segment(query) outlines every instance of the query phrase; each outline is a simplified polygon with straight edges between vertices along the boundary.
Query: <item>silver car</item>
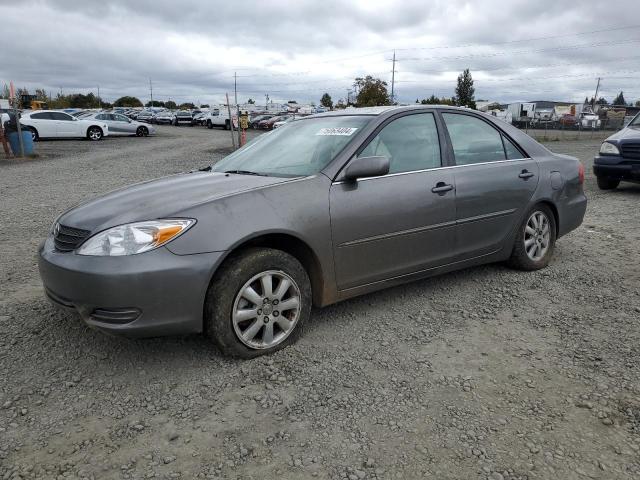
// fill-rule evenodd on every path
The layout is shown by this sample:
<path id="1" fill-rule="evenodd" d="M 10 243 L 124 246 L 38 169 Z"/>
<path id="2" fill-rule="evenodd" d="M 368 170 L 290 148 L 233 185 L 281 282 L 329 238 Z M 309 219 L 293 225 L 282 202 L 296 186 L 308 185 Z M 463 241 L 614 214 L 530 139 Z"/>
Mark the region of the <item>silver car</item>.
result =
<path id="1" fill-rule="evenodd" d="M 94 119 L 106 123 L 109 128 L 109 132 L 110 136 L 130 136 L 134 135 L 140 137 L 145 137 L 149 135 L 153 135 L 157 132 L 154 127 L 148 124 L 136 121 L 129 118 L 125 114 L 106 112 L 97 112 L 82 117 L 83 120 Z"/>
<path id="2" fill-rule="evenodd" d="M 46 293 L 55 304 L 74 310 L 91 326 L 115 334 L 146 336 L 203 332 L 228 354 L 248 358 L 273 351 L 294 341 L 311 314 L 311 305 L 319 307 L 402 283 L 484 263 L 503 262 L 523 270 L 543 269 L 551 260 L 556 240 L 582 224 L 587 200 L 583 191 L 584 169 L 578 159 L 552 153 L 523 132 L 492 116 L 466 109 L 436 106 L 346 110 L 294 120 L 260 137 L 210 167 L 130 186 L 79 205 L 58 217 L 39 252 L 39 266 Z"/>

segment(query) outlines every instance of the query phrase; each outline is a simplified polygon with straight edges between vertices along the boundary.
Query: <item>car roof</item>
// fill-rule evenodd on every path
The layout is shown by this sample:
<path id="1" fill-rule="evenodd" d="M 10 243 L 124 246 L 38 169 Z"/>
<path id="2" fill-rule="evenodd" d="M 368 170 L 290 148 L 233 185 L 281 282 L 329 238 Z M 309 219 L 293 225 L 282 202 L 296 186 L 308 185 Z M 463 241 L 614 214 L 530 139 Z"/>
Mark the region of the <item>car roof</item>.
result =
<path id="1" fill-rule="evenodd" d="M 363 108 L 351 107 L 340 110 L 336 110 L 315 114 L 305 117 L 306 118 L 312 118 L 332 116 L 366 115 L 371 116 L 379 116 L 384 114 L 399 113 L 407 111 L 422 110 L 420 111 L 435 109 L 435 108 L 465 111 L 478 111 L 469 109 L 465 107 L 461 107 L 446 105 L 426 105 L 420 104 L 418 105 L 391 106 L 361 107 Z"/>

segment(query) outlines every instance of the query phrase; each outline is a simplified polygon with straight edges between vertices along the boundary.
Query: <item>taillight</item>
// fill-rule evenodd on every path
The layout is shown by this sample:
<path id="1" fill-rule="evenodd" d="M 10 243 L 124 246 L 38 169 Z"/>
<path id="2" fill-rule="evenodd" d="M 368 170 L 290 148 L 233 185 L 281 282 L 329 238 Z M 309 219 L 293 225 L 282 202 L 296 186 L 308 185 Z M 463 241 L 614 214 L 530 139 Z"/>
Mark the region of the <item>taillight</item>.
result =
<path id="1" fill-rule="evenodd" d="M 585 179 L 585 172 L 584 165 L 581 163 L 579 163 L 579 173 L 578 171 L 579 177 L 579 183 L 582 184 L 584 183 Z"/>

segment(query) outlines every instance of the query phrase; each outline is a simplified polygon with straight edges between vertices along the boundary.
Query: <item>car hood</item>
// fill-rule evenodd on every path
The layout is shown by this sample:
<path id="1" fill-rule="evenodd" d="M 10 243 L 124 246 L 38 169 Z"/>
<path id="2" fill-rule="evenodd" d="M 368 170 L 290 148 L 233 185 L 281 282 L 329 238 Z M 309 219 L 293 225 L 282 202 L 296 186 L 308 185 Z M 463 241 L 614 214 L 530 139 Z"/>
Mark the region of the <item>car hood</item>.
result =
<path id="1" fill-rule="evenodd" d="M 626 127 L 607 138 L 607 141 L 614 140 L 618 141 L 623 140 L 631 139 L 636 140 L 640 140 L 640 128 Z"/>
<path id="2" fill-rule="evenodd" d="M 292 180 L 288 178 L 217 173 L 197 171 L 162 178 L 134 185 L 114 191 L 76 206 L 59 217 L 58 222 L 64 225 L 96 232 L 115 226 L 138 221 L 151 220 L 160 218 L 179 217 L 181 211 L 197 205 L 250 190 L 263 188 Z"/>

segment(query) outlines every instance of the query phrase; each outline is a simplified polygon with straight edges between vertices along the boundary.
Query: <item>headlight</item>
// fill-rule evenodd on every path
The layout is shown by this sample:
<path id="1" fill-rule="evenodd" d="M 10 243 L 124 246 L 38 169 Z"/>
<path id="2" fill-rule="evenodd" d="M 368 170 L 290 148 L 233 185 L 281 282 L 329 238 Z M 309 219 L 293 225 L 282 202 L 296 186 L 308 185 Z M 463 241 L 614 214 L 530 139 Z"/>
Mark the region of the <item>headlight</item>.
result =
<path id="1" fill-rule="evenodd" d="M 96 256 L 117 256 L 132 255 L 145 252 L 159 247 L 171 241 L 188 229 L 196 222 L 192 219 L 166 219 L 133 223 L 114 227 L 99 233 L 88 239 L 76 252 L 81 255 Z"/>
<path id="2" fill-rule="evenodd" d="M 600 148 L 600 153 L 603 154 L 614 155 L 618 155 L 620 154 L 619 150 L 614 144 L 607 142 L 603 142 Z"/>

